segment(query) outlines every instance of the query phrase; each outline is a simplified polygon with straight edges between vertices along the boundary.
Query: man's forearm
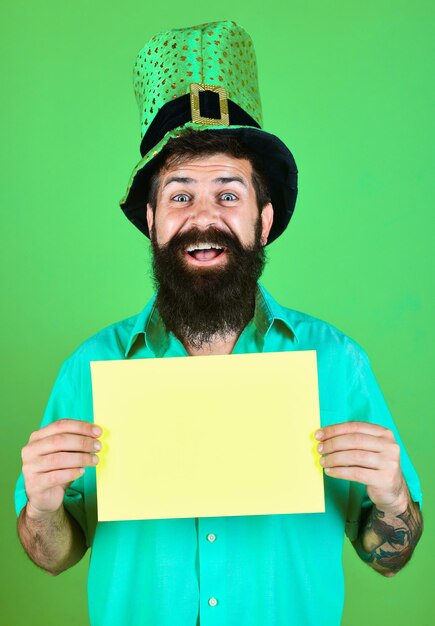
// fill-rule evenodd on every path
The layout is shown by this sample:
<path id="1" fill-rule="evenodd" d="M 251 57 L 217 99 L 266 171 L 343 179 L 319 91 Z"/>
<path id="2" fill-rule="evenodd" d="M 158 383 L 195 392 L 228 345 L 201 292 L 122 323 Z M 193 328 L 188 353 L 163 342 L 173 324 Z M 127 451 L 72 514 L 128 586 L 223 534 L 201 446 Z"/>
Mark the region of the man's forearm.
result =
<path id="1" fill-rule="evenodd" d="M 422 516 L 418 504 L 412 501 L 409 496 L 409 500 L 395 510 L 386 512 L 378 509 L 374 504 L 371 508 L 356 540 L 353 544 L 360 557 L 377 571 L 386 576 L 392 576 L 400 570 L 409 560 L 422 533 L 423 527 Z"/>
<path id="2" fill-rule="evenodd" d="M 27 554 L 34 563 L 52 575 L 56 575 L 67 569 L 79 561 L 85 553 L 87 548 L 85 538 L 79 525 L 63 506 L 57 511 L 43 516 L 35 515 L 26 506 L 21 510 L 18 520 L 18 534 L 21 542 Z"/>

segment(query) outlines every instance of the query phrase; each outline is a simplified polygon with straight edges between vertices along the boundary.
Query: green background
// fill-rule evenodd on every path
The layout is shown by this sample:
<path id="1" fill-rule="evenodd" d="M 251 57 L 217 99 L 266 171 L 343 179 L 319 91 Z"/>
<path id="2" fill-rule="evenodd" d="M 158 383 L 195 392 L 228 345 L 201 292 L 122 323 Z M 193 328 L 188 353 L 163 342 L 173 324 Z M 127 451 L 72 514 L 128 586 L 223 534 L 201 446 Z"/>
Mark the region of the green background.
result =
<path id="1" fill-rule="evenodd" d="M 49 577 L 28 561 L 16 539 L 13 488 L 21 466 L 20 451 L 39 422 L 60 364 L 85 338 L 109 324 L 139 311 L 152 294 L 147 240 L 127 221 L 118 206 L 139 153 L 139 119 L 132 91 L 132 68 L 137 52 L 152 35 L 162 30 L 222 19 L 234 19 L 250 33 L 256 46 L 265 129 L 280 135 L 294 153 L 300 173 L 300 194 L 290 228 L 271 246 L 263 283 L 282 304 L 317 316 L 340 328 L 364 347 L 419 475 L 425 495 L 425 534 L 411 563 L 394 579 L 383 579 L 360 561 L 345 542 L 346 599 L 343 625 L 431 623 L 434 609 L 432 452 L 433 382 L 431 374 L 433 339 L 433 153 L 433 46 L 434 4 L 428 1 L 278 2 L 222 0 L 214 10 L 209 3 L 114 1 L 37 2 L 8 1 L 1 4 L 1 216 L 3 305 L 1 311 L 2 446 L 0 623 L 7 625 L 87 624 L 86 575 L 88 558 L 58 578 Z"/>

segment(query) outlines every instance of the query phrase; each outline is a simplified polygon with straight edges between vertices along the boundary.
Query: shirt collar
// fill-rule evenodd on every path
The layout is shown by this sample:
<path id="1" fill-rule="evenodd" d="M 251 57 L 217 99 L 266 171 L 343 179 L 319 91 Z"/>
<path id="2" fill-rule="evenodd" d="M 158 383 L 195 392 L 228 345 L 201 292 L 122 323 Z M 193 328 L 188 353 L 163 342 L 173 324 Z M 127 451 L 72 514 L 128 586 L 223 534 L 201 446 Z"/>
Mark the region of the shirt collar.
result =
<path id="1" fill-rule="evenodd" d="M 155 293 L 143 310 L 137 315 L 127 343 L 124 355 L 126 359 L 128 357 L 133 345 L 137 339 L 139 335 L 143 335 L 146 343 L 146 334 L 148 325 L 151 319 L 154 317 L 157 310 L 155 306 L 156 295 Z"/>
<path id="2" fill-rule="evenodd" d="M 156 300 L 157 294 L 154 295 L 141 313 L 137 316 L 125 350 L 125 358 L 128 358 L 130 352 L 135 342 L 139 335 L 143 335 L 146 346 L 157 356 L 162 356 L 166 351 L 169 344 L 169 337 L 156 305 Z M 265 338 L 273 325 L 278 321 L 282 322 L 291 332 L 295 341 L 298 341 L 294 326 L 289 318 L 291 311 L 282 307 L 267 291 L 259 282 L 257 286 L 255 310 L 253 321 L 261 337 Z"/>
<path id="3" fill-rule="evenodd" d="M 295 326 L 291 321 L 292 311 L 281 306 L 262 285 L 258 283 L 254 321 L 259 331 L 265 338 L 273 325 L 277 322 L 282 322 L 290 331 L 295 341 L 299 342 L 295 330 Z"/>

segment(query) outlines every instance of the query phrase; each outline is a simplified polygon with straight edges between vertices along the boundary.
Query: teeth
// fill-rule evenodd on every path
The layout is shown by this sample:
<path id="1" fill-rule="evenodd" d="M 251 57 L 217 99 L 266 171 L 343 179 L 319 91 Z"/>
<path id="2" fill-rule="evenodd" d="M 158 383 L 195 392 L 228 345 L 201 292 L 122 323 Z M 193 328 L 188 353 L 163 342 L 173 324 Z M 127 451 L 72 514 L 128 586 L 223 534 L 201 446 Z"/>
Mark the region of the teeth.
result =
<path id="1" fill-rule="evenodd" d="M 215 244 L 207 243 L 201 243 L 199 244 L 190 246 L 186 248 L 186 252 L 191 252 L 197 250 L 218 249 L 222 249 L 222 246 L 219 246 Z"/>

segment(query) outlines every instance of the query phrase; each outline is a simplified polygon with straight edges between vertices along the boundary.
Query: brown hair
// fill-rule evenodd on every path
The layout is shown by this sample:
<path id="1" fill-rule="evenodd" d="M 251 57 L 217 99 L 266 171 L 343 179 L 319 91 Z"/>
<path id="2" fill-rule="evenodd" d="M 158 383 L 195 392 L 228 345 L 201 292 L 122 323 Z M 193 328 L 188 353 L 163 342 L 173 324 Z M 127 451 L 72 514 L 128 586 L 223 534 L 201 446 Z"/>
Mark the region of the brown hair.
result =
<path id="1" fill-rule="evenodd" d="M 260 212 L 270 200 L 269 183 L 268 178 L 255 154 L 246 143 L 241 140 L 234 134 L 211 130 L 196 131 L 190 127 L 180 133 L 179 137 L 171 138 L 155 158 L 155 162 L 149 182 L 148 201 L 155 213 L 157 202 L 157 197 L 160 184 L 160 177 L 163 170 L 171 166 L 181 164 L 201 155 L 210 155 L 220 153 L 227 154 L 236 158 L 242 158 L 250 161 L 252 168 L 252 182 L 256 195 L 257 205 Z"/>

